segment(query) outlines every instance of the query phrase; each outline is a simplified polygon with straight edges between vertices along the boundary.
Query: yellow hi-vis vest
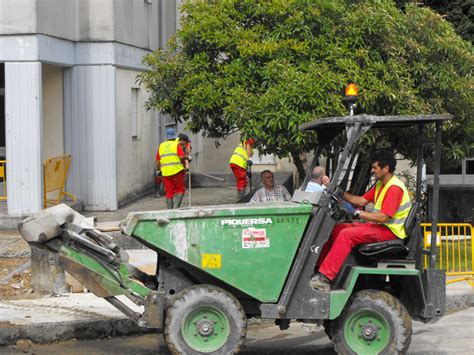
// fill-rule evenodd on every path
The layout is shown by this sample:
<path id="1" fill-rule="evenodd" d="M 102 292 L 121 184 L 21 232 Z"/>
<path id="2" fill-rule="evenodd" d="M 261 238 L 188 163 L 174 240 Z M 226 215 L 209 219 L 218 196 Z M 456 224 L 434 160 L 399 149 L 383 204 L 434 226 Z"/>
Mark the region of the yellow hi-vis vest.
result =
<path id="1" fill-rule="evenodd" d="M 375 196 L 376 196 L 375 205 L 373 212 L 377 212 L 381 210 L 383 200 L 387 191 L 388 191 L 389 187 L 394 185 L 400 187 L 403 192 L 403 196 L 399 207 L 394 216 L 386 223 L 383 224 L 388 227 L 397 237 L 404 240 L 407 236 L 404 226 L 405 221 L 410 211 L 411 207 L 411 203 L 409 195 L 407 190 L 405 186 L 396 176 L 392 176 L 392 177 L 384 187 L 382 191 L 378 194 L 379 191 L 382 185 L 382 181 L 378 181 L 376 185 Z"/>
<path id="2" fill-rule="evenodd" d="M 169 140 L 160 144 L 159 150 L 160 160 L 160 165 L 161 171 L 163 176 L 168 176 L 175 175 L 185 168 L 184 167 L 177 153 L 178 147 L 179 142 L 173 140 Z"/>
<path id="3" fill-rule="evenodd" d="M 234 151 L 229 162 L 229 164 L 234 164 L 244 169 L 247 169 L 247 160 L 249 160 L 249 157 L 245 148 L 245 142 L 244 142 L 238 146 L 237 147 Z"/>

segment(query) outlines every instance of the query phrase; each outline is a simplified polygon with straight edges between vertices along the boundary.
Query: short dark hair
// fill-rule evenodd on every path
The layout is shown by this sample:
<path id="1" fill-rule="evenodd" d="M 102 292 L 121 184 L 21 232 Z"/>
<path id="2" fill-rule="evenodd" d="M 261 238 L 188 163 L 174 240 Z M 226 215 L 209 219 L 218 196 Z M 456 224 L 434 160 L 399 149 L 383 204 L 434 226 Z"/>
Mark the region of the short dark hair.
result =
<path id="1" fill-rule="evenodd" d="M 182 140 L 186 142 L 187 143 L 191 142 L 190 141 L 189 137 L 185 134 L 181 133 L 178 136 L 179 140 Z"/>
<path id="2" fill-rule="evenodd" d="M 263 175 L 266 173 L 269 173 L 273 175 L 273 174 L 270 170 L 266 169 L 268 170 L 263 170 L 260 174 L 260 178 L 263 179 Z"/>
<path id="3" fill-rule="evenodd" d="M 382 151 L 375 154 L 372 160 L 373 163 L 378 162 L 379 166 L 384 169 L 385 165 L 389 167 L 389 172 L 393 173 L 395 170 L 397 162 L 394 156 L 394 154 L 389 151 Z"/>

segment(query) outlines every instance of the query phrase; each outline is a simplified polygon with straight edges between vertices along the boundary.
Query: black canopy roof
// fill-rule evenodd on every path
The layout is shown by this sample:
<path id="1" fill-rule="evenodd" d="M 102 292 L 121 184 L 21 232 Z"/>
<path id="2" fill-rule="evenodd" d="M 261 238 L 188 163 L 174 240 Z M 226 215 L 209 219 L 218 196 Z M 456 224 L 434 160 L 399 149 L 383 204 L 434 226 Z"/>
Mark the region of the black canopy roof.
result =
<path id="1" fill-rule="evenodd" d="M 337 117 L 332 117 L 322 118 L 309 122 L 303 124 L 299 126 L 299 130 L 327 130 L 325 129 L 334 130 L 332 129 L 340 130 L 344 129 L 347 124 L 361 123 L 366 124 L 374 128 L 401 128 L 413 126 L 421 124 L 435 123 L 435 122 L 451 120 L 453 116 L 449 114 L 414 115 L 379 116 L 362 114 L 360 115 Z"/>
<path id="2" fill-rule="evenodd" d="M 404 128 L 424 124 L 447 121 L 453 118 L 450 114 L 413 115 L 380 116 L 362 114 L 360 115 L 337 117 L 332 117 L 322 118 L 309 122 L 303 124 L 299 126 L 299 130 L 316 130 L 319 143 L 325 145 L 331 141 L 342 131 L 348 126 L 358 123 L 362 123 L 363 126 L 367 126 L 373 128 Z"/>

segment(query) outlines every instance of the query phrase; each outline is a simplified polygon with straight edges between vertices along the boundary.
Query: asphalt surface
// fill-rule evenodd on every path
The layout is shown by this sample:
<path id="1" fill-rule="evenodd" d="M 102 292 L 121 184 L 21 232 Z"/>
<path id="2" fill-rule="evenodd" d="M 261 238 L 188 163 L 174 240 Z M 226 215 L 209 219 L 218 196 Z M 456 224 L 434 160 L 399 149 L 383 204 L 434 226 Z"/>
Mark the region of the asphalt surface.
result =
<path id="1" fill-rule="evenodd" d="M 281 331 L 275 326 L 266 324 L 249 326 L 247 340 L 241 353 L 246 355 L 269 354 L 295 355 L 312 354 L 335 354 L 329 339 L 319 327 L 309 327 L 294 322 L 287 331 Z M 474 354 L 474 307 L 451 313 L 435 324 L 424 324 L 414 321 L 414 332 L 411 345 L 407 354 Z M 142 335 L 113 338 L 98 340 L 69 341 L 47 345 L 34 345 L 27 341 L 19 342 L 16 346 L 12 346 L 0 348 L 0 354 L 62 354 L 69 355 L 96 354 L 100 355 L 104 354 L 169 354 L 164 343 L 162 336 L 157 334 Z"/>

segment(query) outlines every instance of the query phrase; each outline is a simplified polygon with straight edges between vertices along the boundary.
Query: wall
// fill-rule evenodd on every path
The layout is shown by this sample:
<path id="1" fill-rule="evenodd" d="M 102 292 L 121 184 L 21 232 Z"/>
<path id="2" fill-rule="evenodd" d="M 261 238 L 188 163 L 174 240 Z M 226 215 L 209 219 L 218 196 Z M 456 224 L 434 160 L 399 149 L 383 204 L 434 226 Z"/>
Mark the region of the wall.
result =
<path id="1" fill-rule="evenodd" d="M 0 34 L 33 34 L 37 33 L 74 41 L 92 41 L 96 42 L 109 41 L 115 41 L 146 49 L 156 49 L 159 45 L 159 15 L 162 7 L 165 15 L 165 20 L 175 28 L 176 18 L 174 11 L 176 7 L 175 0 L 167 0 L 162 4 L 160 0 L 153 0 L 149 3 L 142 0 L 0 0 Z"/>
<path id="2" fill-rule="evenodd" d="M 138 72 L 129 70 L 117 69 L 116 75 L 117 81 L 117 106 L 116 111 L 117 127 L 117 189 L 118 203 L 120 205 L 137 197 L 145 191 L 153 186 L 154 180 L 155 155 L 158 144 L 158 138 L 154 134 L 157 120 L 155 113 L 144 111 L 144 104 L 146 100 L 146 94 L 142 88 L 139 92 L 138 110 L 139 133 L 137 138 L 132 138 L 130 130 L 131 126 L 131 88 L 136 88 L 135 79 Z"/>
<path id="3" fill-rule="evenodd" d="M 82 41 L 110 41 L 114 39 L 113 6 L 113 0 L 80 0 L 78 3 L 78 25 L 77 40 Z"/>
<path id="4" fill-rule="evenodd" d="M 150 3 L 144 1 L 116 0 L 113 3 L 114 19 L 114 40 L 119 42 L 133 45 L 141 48 L 154 49 L 159 46 L 159 2 L 155 0 Z M 174 0 L 165 0 L 170 3 Z"/>
<path id="5" fill-rule="evenodd" d="M 449 185 L 440 185 L 439 208 L 439 222 L 463 223 L 462 222 L 474 223 L 474 186 L 470 185 L 451 186 Z M 428 217 L 431 222 L 432 184 L 428 188 Z"/>
<path id="6" fill-rule="evenodd" d="M 240 139 L 240 135 L 237 133 L 231 135 L 225 140 L 221 139 L 219 140 L 220 146 L 216 148 L 214 139 L 203 138 L 202 143 L 202 149 L 204 153 L 204 156 L 199 167 L 199 171 L 212 173 L 215 172 L 231 172 L 229 165 L 229 161 L 232 154 L 235 149 L 239 143 Z"/>
<path id="7" fill-rule="evenodd" d="M 77 26 L 77 20 L 78 22 L 77 14 L 78 0 L 38 0 L 37 3 L 37 13 L 38 25 L 37 32 L 43 34 L 70 40 L 76 40 Z M 84 0 L 79 0 L 82 4 Z"/>
<path id="8" fill-rule="evenodd" d="M 43 64 L 42 69 L 43 111 L 43 118 L 42 161 L 52 157 L 60 155 L 64 153 L 64 138 L 63 107 L 63 68 L 61 67 Z"/>
<path id="9" fill-rule="evenodd" d="M 0 34 L 18 34 L 33 33 L 37 32 L 36 0 L 0 0 Z"/>

